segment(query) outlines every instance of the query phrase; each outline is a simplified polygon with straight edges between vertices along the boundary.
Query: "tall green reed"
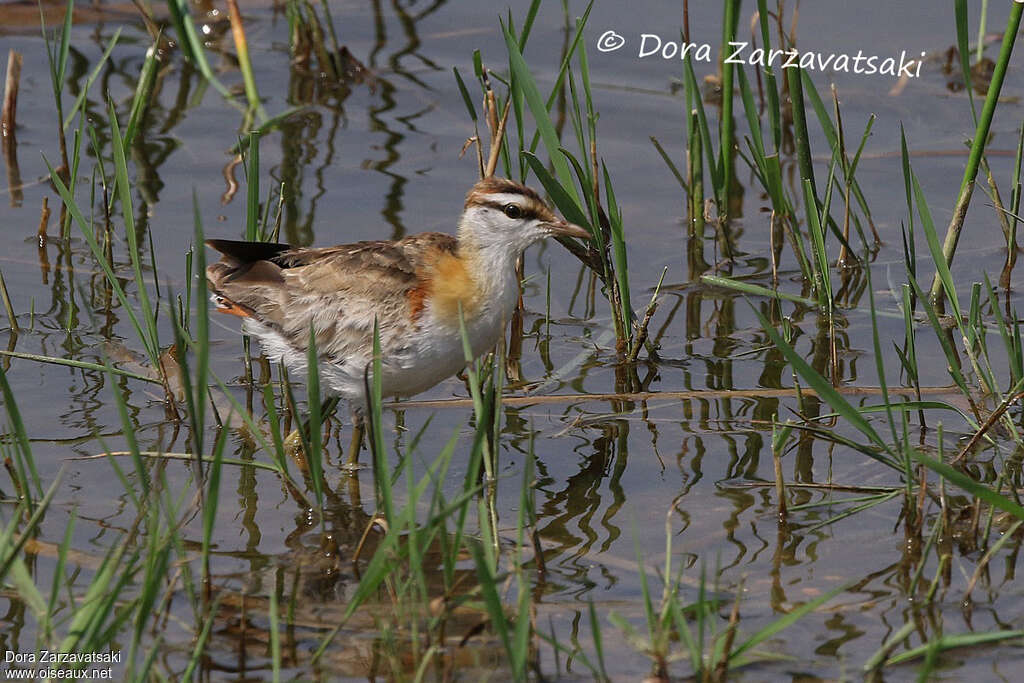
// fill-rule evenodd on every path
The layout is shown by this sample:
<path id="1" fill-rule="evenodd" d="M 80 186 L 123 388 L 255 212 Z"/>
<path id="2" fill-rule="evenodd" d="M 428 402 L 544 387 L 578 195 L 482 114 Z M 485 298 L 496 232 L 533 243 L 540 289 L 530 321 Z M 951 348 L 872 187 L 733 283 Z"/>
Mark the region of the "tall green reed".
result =
<path id="1" fill-rule="evenodd" d="M 982 160 L 985 148 L 989 141 L 989 135 L 1000 93 L 1024 13 L 1024 5 L 1015 1 L 1011 6 L 1003 40 L 982 110 L 981 116 L 977 121 L 966 166 L 951 219 L 942 243 L 943 262 L 947 270 L 952 263 L 973 192 L 973 188 Z M 966 27 L 962 21 L 957 21 L 957 30 L 967 91 L 971 91 L 970 72 L 965 51 L 966 39 Z M 941 272 L 937 270 L 929 291 L 929 298 L 938 306 L 942 306 L 942 297 L 947 295 Z M 955 4 L 959 16 L 966 14 L 966 0 L 957 0 Z"/>
<path id="2" fill-rule="evenodd" d="M 188 60 L 193 63 L 206 80 L 226 99 L 232 98 L 230 92 L 216 76 L 206 57 L 205 48 L 193 21 L 187 0 L 167 0 L 167 9 L 179 39 L 179 46 Z"/>

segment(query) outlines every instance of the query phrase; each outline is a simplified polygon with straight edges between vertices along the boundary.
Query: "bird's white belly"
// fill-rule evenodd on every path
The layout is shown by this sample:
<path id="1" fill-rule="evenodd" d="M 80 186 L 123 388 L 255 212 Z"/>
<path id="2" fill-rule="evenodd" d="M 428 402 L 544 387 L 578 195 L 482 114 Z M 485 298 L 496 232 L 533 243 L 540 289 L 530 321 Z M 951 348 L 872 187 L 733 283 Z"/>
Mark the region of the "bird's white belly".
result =
<path id="1" fill-rule="evenodd" d="M 428 313 L 414 340 L 405 348 L 387 357 L 383 382 L 384 393 L 390 395 L 409 396 L 422 392 L 460 371 L 466 364 L 462 335 L 456 323 L 438 319 Z M 466 324 L 466 332 L 473 358 L 480 356 L 495 346 L 501 337 L 515 303 L 514 296 L 509 302 L 505 297 L 493 302 Z"/>
<path id="2" fill-rule="evenodd" d="M 424 391 L 455 374 L 466 365 L 462 336 L 458 321 L 442 315 L 428 305 L 417 330 L 403 338 L 384 335 L 382 391 L 384 396 L 411 396 Z M 513 311 L 518 297 L 518 282 L 512 268 L 483 298 L 484 303 L 469 315 L 465 325 L 473 359 L 488 351 L 498 342 Z M 364 402 L 366 372 L 372 361 L 372 349 L 368 345 L 341 359 L 321 359 L 319 364 L 321 384 L 329 392 L 360 403 Z M 295 376 L 304 377 L 307 370 L 306 353 L 290 345 L 278 331 L 249 317 L 244 324 L 245 331 L 259 338 L 267 358 L 282 362 Z"/>

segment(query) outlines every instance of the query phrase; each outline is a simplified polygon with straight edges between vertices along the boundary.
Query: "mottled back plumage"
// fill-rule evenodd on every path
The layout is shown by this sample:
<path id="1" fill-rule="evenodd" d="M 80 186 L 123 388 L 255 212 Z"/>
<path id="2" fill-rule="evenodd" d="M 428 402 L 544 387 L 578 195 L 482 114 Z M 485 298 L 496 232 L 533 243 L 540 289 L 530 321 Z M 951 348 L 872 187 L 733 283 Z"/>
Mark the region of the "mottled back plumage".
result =
<path id="1" fill-rule="evenodd" d="M 409 310 L 416 307 L 416 291 L 424 285 L 429 264 L 443 253 L 454 254 L 457 243 L 453 236 L 441 233 L 425 233 L 397 241 L 370 241 L 325 248 L 292 248 L 287 245 L 208 240 L 207 245 L 222 253 L 222 259 L 208 268 L 208 279 L 213 293 L 238 307 L 252 319 L 279 332 L 296 350 L 304 353 L 307 349 L 311 322 L 316 332 L 318 354 L 328 361 L 337 362 L 372 344 L 374 316 L 378 318 L 382 347 L 392 346 L 393 339 L 412 333 L 416 324 Z"/>

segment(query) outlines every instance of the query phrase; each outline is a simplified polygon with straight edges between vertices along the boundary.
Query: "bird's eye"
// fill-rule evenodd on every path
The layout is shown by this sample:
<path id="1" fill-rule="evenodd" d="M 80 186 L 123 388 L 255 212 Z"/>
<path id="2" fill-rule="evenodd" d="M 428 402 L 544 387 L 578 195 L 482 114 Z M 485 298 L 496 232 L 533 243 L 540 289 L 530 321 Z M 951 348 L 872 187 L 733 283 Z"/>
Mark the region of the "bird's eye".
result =
<path id="1" fill-rule="evenodd" d="M 508 203 L 503 207 L 503 211 L 506 216 L 511 219 L 518 219 L 522 217 L 523 213 L 522 209 L 517 205 L 512 203 Z"/>

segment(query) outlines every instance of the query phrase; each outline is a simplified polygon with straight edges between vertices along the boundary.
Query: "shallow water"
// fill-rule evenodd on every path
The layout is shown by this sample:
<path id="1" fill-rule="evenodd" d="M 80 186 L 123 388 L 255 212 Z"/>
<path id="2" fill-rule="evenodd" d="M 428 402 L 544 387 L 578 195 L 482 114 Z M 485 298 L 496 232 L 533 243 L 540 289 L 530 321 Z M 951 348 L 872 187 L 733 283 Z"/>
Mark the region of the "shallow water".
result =
<path id="1" fill-rule="evenodd" d="M 528 253 L 522 376 L 562 401 L 510 405 L 504 418 L 497 501 L 503 534 L 514 534 L 522 469 L 532 447 L 536 458 L 538 531 L 548 573 L 538 605 L 540 623 L 588 645 L 587 602 L 643 626 L 638 552 L 652 580 L 663 565 L 667 533 L 688 601 L 694 600 L 702 568 L 728 598 L 742 591 L 740 632 L 751 634 L 792 608 L 845 583 L 850 589 L 761 647 L 782 660 L 758 663 L 734 673 L 742 680 L 858 678 L 865 661 L 911 617 L 929 625 L 923 636 L 1023 627 L 1024 604 L 1014 578 L 1017 546 L 1009 543 L 965 608 L 963 586 L 982 554 L 965 539 L 943 538 L 953 562 L 933 604 L 921 606 L 906 592 L 916 555 L 903 536 L 899 498 L 824 527 L 810 528 L 849 506 L 805 508 L 778 522 L 771 448 L 771 418 L 794 416 L 794 399 L 728 392 L 793 387 L 793 379 L 744 298 L 698 284 L 687 267 L 682 193 L 648 139 L 655 135 L 682 166 L 685 119 L 678 59 L 638 58 L 634 46 L 641 33 L 677 36 L 681 10 L 668 2 L 596 3 L 586 32 L 601 148 L 625 216 L 634 306 L 644 307 L 665 266 L 667 283 L 652 328 L 661 360 L 637 364 L 643 391 L 694 393 L 627 401 L 575 396 L 618 392 L 610 315 L 600 293 L 593 311 L 576 291 L 580 265 L 555 243 Z M 341 42 L 371 69 L 376 80 L 327 93 L 289 66 L 287 23 L 269 2 L 243 3 L 264 109 L 272 115 L 298 103 L 306 106 L 260 143 L 261 194 L 285 182 L 282 241 L 324 245 L 453 228 L 464 194 L 476 175 L 473 158 L 458 153 L 473 130 L 450 69 L 471 75 L 474 48 L 500 73 L 505 57 L 496 11 L 477 2 L 338 3 L 332 7 Z M 125 369 L 144 370 L 143 351 L 74 226 L 68 243 L 57 238 L 58 197 L 44 177 L 59 155 L 45 49 L 32 19 L 15 21 L 14 3 L 0 4 L 0 45 L 24 53 L 15 155 L 22 184 L 0 195 L 0 221 L 7 235 L 0 264 L 22 332 L 2 331 L 9 350 L 102 363 L 106 353 Z M 122 541 L 134 514 L 106 461 L 67 460 L 125 447 L 112 391 L 125 394 L 143 450 L 183 451 L 187 430 L 168 420 L 160 392 L 132 380 L 113 387 L 103 373 L 15 359 L 7 370 L 44 482 L 66 471 L 38 541 L 59 544 L 71 514 L 78 516 L 71 548 L 94 559 Z M 139 179 L 134 203 L 141 237 L 153 242 L 159 287 L 182 292 L 194 194 L 208 236 L 240 238 L 245 220 L 244 170 L 234 169 L 243 189 L 222 205 L 229 149 L 247 129 L 242 116 L 174 54 L 164 63 L 131 160 Z M 848 139 L 857 141 L 869 114 L 878 116 L 857 174 L 884 242 L 872 261 L 872 283 L 879 311 L 897 311 L 891 288 L 904 281 L 900 226 L 907 214 L 899 153 L 899 124 L 904 124 L 918 177 L 940 226 L 948 219 L 967 156 L 963 140 L 973 132 L 967 97 L 931 59 L 898 95 L 890 76 L 835 75 Z M 274 475 L 247 467 L 226 468 L 216 538 L 214 573 L 223 588 L 258 599 L 320 562 L 319 536 Z M 799 41 L 805 51 L 939 56 L 956 41 L 950 5 L 811 2 L 800 8 Z M 69 106 L 116 29 L 122 38 L 86 100 L 97 125 L 105 125 L 105 89 L 125 119 L 149 39 L 130 7 L 116 7 L 84 16 L 74 27 L 66 99 Z M 852 449 L 804 437 L 782 459 L 790 506 L 857 496 L 823 486 L 899 486 L 899 476 Z M 440 407 L 412 402 L 385 412 L 395 454 L 430 420 L 417 452 L 428 462 L 457 430 L 463 433 L 448 479 L 453 494 L 462 482 L 473 408 L 464 401 Z M 374 509 L 370 469 L 351 481 L 339 469 L 349 428 L 343 419 L 331 446 L 332 526 L 341 553 L 353 547 Z M 844 382 L 852 386 L 878 386 L 865 280 L 854 272 L 840 343 Z M 735 272 L 769 285 L 767 202 L 745 164 L 737 161 L 743 213 L 735 222 L 742 254 Z M 1003 239 L 986 197 L 977 192 L 953 273 L 964 287 L 1001 267 Z M 989 163 L 1004 192 L 1011 173 L 1024 84 L 1019 53 L 1012 62 L 994 124 Z M 226 623 L 215 635 L 204 668 L 213 681 L 269 676 L 266 656 Z M 357 581 L 352 575 L 314 572 L 302 589 L 309 627 L 297 637 L 301 652 L 319 642 L 313 624 L 332 625 Z M 935 676 L 950 680 L 1011 679 L 1022 662 L 1019 644 L 944 654 Z M 526 56 L 543 90 L 552 84 L 566 36 L 559 3 L 547 2 L 538 19 Z M 329 655 L 332 675 L 366 677 L 377 631 L 368 617 L 348 627 Z M 245 402 L 244 353 L 234 320 L 214 319 L 211 368 Z M 627 681 L 648 672 L 649 662 L 608 623 L 605 628 L 608 673 Z M 23 604 L 3 593 L 0 641 L 7 650 L 24 650 L 35 641 Z M 690 19 L 694 40 L 721 45 L 721 11 L 711 3 L 693 3 Z M 166 676 L 180 675 L 190 651 L 189 633 L 169 628 L 159 664 Z M 949 385 L 938 343 L 921 334 L 922 385 Z M 786 307 L 799 331 L 795 348 L 808 358 L 822 343 L 813 313 Z M 471 647 L 460 669 L 468 680 L 500 659 L 491 646 Z M 416 400 L 466 398 L 464 384 L 451 378 Z M 623 34 L 628 46 L 605 54 L 593 48 L 606 29 Z M 880 317 L 882 346 L 904 335 L 901 318 Z M 213 55 L 213 65 L 230 87 L 242 81 L 228 57 Z M 54 210 L 45 247 L 35 237 L 43 198 Z M 166 472 L 175 487 L 193 487 L 187 467 L 172 462 Z M 40 585 L 48 585 L 54 559 L 43 551 L 34 564 Z M 234 53 L 226 24 L 210 24 L 215 45 Z M 797 267 L 786 251 L 784 287 L 798 294 Z M 79 175 L 83 204 L 95 159 L 89 151 Z M 890 353 L 884 361 L 890 384 L 901 377 L 898 358 Z M 228 455 L 250 457 L 244 438 L 231 437 Z M 120 275 L 132 276 L 122 243 L 114 252 Z M 892 681 L 912 678 L 914 664 L 886 670 Z M 1004 25 L 1005 7 L 990 7 L 990 31 Z M 554 676 L 554 656 L 542 647 L 542 667 Z M 812 150 L 828 149 L 812 122 Z M 546 325 L 546 273 L 550 272 L 550 326 Z M 163 339 L 170 339 L 166 310 L 158 320 Z M 946 437 L 967 428 L 949 417 Z M 829 77 L 816 72 L 814 82 L 825 94 Z M 310 675 L 302 656 L 291 674 Z M 511 15 L 521 18 L 529 3 L 516 2 Z M 923 574 L 930 580 L 938 566 L 932 556 Z M 169 608 L 184 620 L 184 599 Z M 200 538 L 199 520 L 185 535 Z M 700 79 L 713 65 L 697 64 Z"/>

